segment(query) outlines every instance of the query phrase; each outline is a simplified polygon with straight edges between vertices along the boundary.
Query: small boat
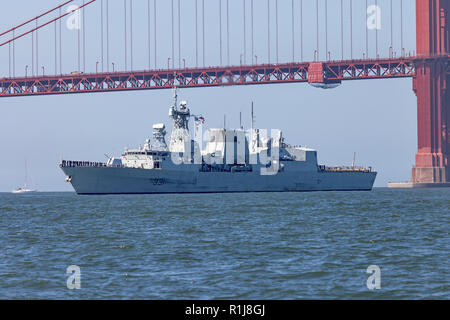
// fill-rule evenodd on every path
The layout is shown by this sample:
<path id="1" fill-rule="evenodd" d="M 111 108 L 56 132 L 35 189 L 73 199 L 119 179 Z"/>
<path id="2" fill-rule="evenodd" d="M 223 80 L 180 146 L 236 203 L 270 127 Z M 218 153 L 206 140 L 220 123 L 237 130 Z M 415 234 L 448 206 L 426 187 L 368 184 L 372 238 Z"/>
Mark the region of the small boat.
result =
<path id="1" fill-rule="evenodd" d="M 29 189 L 25 186 L 24 188 L 18 188 L 12 191 L 13 194 L 20 194 L 29 193 L 33 193 L 37 192 L 37 190 L 33 190 Z"/>
<path id="2" fill-rule="evenodd" d="M 38 190 L 29 189 L 27 185 L 28 176 L 27 171 L 27 164 L 25 160 L 25 178 L 24 187 L 15 189 L 11 192 L 14 194 L 19 194 L 36 193 L 37 191 Z"/>

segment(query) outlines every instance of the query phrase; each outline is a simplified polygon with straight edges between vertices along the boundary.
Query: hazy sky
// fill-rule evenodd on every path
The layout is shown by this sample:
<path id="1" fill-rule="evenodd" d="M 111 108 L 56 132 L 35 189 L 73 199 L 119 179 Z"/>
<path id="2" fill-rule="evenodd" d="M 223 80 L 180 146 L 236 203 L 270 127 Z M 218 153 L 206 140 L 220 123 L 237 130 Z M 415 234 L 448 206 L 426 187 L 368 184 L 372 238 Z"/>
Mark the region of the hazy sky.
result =
<path id="1" fill-rule="evenodd" d="M 388 181 L 408 181 L 416 150 L 416 98 L 413 92 L 411 79 L 394 80 L 349 81 L 332 90 L 321 90 L 305 84 L 286 84 L 234 87 L 185 89 L 180 91 L 180 98 L 188 100 L 192 112 L 205 115 L 207 127 L 220 127 L 223 122 L 223 115 L 227 114 L 227 126 L 239 126 L 239 112 L 243 113 L 245 124 L 249 126 L 251 100 L 255 103 L 257 127 L 282 129 L 288 143 L 304 145 L 317 149 L 320 163 L 328 165 L 350 165 L 356 151 L 356 165 L 373 166 L 379 173 L 375 186 L 386 186 Z M 31 186 L 42 191 L 72 190 L 58 166 L 60 159 L 105 161 L 105 154 L 120 155 L 124 148 L 137 146 L 151 135 L 153 123 L 164 122 L 169 126 L 168 109 L 172 99 L 170 90 L 106 93 L 0 99 L 0 191 L 9 191 L 23 184 L 25 158 L 28 163 Z M 238 64 L 245 51 L 247 63 L 251 61 L 250 32 L 250 0 L 246 0 L 246 45 L 244 50 L 243 31 L 242 0 L 230 0 L 230 64 Z M 148 69 L 147 0 L 133 0 L 133 69 Z M 60 0 L 31 1 L 17 0 L 3 4 L 0 14 L 0 32 L 5 30 L 59 4 Z M 181 59 L 178 59 L 178 27 L 175 23 L 175 65 L 184 58 L 188 67 L 195 65 L 194 0 L 181 0 Z M 86 51 L 85 72 L 95 71 L 97 61 L 101 63 L 100 0 L 86 11 Z M 124 68 L 124 28 L 122 0 L 110 0 L 110 62 L 114 62 L 116 70 Z M 220 50 L 218 7 L 219 0 L 206 0 L 205 65 L 220 65 Z M 158 8 L 157 47 L 156 68 L 167 68 L 167 58 L 171 55 L 171 36 L 170 1 L 157 0 Z M 279 62 L 292 61 L 291 0 L 279 0 Z M 267 1 L 255 0 L 254 50 L 259 62 L 267 62 Z M 305 62 L 313 59 L 316 43 L 315 0 L 303 0 L 303 54 Z M 340 1 L 329 0 L 328 17 L 328 46 L 332 58 L 341 58 L 340 35 Z M 353 57 L 360 58 L 365 50 L 365 1 L 353 1 Z M 36 69 L 41 73 L 44 65 L 47 74 L 55 72 L 54 40 L 54 26 L 50 25 L 48 30 L 39 34 L 39 64 Z M 67 29 L 63 23 L 63 74 L 78 70 L 77 31 Z M 413 51 L 415 46 L 414 0 L 404 0 L 403 41 L 406 52 Z M 381 9 L 382 23 L 379 35 L 379 54 L 386 57 L 390 43 L 390 0 L 377 0 Z M 16 76 L 25 74 L 25 65 L 31 66 L 31 37 L 27 36 L 16 43 Z M 294 60 L 300 61 L 300 37 L 299 0 L 295 0 L 295 41 Z M 394 51 L 400 52 L 400 28 L 399 1 L 394 1 Z M 344 0 L 345 7 L 344 18 L 344 57 L 350 58 L 348 0 Z M 227 64 L 226 13 L 226 0 L 222 0 L 222 54 L 223 64 Z M 319 51 L 321 60 L 325 60 L 324 1 L 320 0 L 320 34 Z M 275 0 L 271 0 L 271 61 L 275 62 L 276 55 L 275 40 Z M 0 77 L 9 76 L 8 48 L 3 46 L 0 50 Z M 375 31 L 369 31 L 370 56 L 375 56 Z M 199 63 L 203 62 L 201 43 L 201 18 L 199 28 Z M 153 25 L 151 25 L 151 43 L 153 52 Z M 150 68 L 155 67 L 153 54 Z"/>

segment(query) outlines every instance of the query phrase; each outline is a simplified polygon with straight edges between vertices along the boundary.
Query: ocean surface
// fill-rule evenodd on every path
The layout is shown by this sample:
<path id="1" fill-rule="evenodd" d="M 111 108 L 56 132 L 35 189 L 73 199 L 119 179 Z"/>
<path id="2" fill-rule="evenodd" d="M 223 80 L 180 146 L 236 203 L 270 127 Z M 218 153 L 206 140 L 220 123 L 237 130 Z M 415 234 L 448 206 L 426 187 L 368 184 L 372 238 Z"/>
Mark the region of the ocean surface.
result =
<path id="1" fill-rule="evenodd" d="M 243 194 L 78 196 L 73 193 L 41 193 L 25 195 L 0 194 L 0 299 L 450 299 L 450 189 L 392 190 L 382 188 L 369 192 L 253 193 Z M 371 264 L 380 267 L 380 289 L 369 290 L 367 269 Z M 80 268 L 80 289 L 69 290 L 67 268 L 73 264 Z"/>

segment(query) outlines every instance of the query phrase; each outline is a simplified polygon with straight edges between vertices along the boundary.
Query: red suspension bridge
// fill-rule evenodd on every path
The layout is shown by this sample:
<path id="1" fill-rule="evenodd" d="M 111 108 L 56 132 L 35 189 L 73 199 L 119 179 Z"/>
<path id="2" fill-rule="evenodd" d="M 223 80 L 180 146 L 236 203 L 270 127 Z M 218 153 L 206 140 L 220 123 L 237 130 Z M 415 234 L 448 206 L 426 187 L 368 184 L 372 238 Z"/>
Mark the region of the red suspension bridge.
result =
<path id="1" fill-rule="evenodd" d="M 236 19 L 230 25 L 230 16 L 236 15 L 236 1 L 232 1 L 234 7 L 230 11 L 230 0 L 207 1 L 203 0 L 182 1 L 183 5 L 193 7 L 188 19 L 194 34 L 188 51 L 182 46 L 182 39 L 189 31 L 182 22 L 186 10 L 179 0 L 171 0 L 166 11 L 162 12 L 160 1 L 155 0 L 139 1 L 140 5 L 145 4 L 145 10 L 137 10 L 132 0 L 124 0 L 121 9 L 124 38 L 119 41 L 113 25 L 109 0 L 71 1 L 66 2 L 0 34 L 0 49 L 7 48 L 9 75 L 0 79 L 0 97 L 47 95 L 170 88 L 176 85 L 180 87 L 200 87 L 300 82 L 306 82 L 319 87 L 332 87 L 349 80 L 400 78 L 411 77 L 418 102 L 418 151 L 411 178 L 413 183 L 450 183 L 450 114 L 449 109 L 450 99 L 448 87 L 450 76 L 449 53 L 449 0 L 416 0 L 416 49 L 409 53 L 404 47 L 405 30 L 404 25 L 404 1 L 383 0 L 357 1 L 364 4 L 362 14 L 355 15 L 355 0 L 326 1 L 280 0 L 285 8 L 283 13 L 278 0 L 257 1 L 239 0 L 241 23 L 240 33 L 241 49 L 239 53 L 232 52 L 233 43 L 230 39 L 230 29 L 235 27 Z M 63 52 L 66 25 L 77 34 L 74 48 L 76 71 L 64 72 L 66 56 Z M 136 39 L 133 32 L 136 25 L 145 30 L 147 47 L 139 52 L 147 61 L 148 66 L 136 71 Z M 17 76 L 18 44 L 31 39 L 31 64 L 25 66 L 25 74 Z M 94 34 L 98 34 L 100 53 L 94 72 L 87 71 L 86 64 L 92 49 L 85 42 Z M 210 33 L 212 21 L 218 29 L 215 39 L 217 66 L 206 66 L 207 55 L 205 48 L 211 45 L 205 34 Z M 167 66 L 163 67 L 164 61 L 158 36 L 159 20 L 169 22 L 170 26 L 164 32 L 168 47 Z M 379 30 L 380 17 L 379 2 L 388 5 L 389 34 L 382 34 Z M 111 60 L 113 40 L 122 42 L 123 54 L 123 68 L 119 71 L 119 64 Z M 280 26 L 290 24 L 291 46 L 280 45 Z M 54 74 L 46 74 L 45 67 L 38 64 L 47 49 L 46 55 L 54 58 Z M 354 53 L 361 41 L 356 41 L 357 30 L 363 35 L 362 58 L 355 60 Z M 96 24 L 97 32 L 85 27 L 89 11 Z M 285 51 L 287 46 L 292 49 L 291 58 L 280 59 L 280 48 Z M 316 40 L 314 50 L 307 50 L 306 38 Z M 266 45 L 264 61 L 261 54 L 258 62 L 257 49 L 261 53 L 261 42 Z M 267 29 L 264 40 L 254 32 L 260 33 L 264 23 Z M 307 52 L 314 52 L 310 62 L 303 62 Z M 330 10 L 341 17 L 337 20 L 330 19 Z M 183 50 L 192 52 L 191 57 L 181 55 Z M 356 18 L 363 20 L 363 34 Z M 136 22 L 138 13 L 147 20 Z M 235 56 L 239 56 L 239 64 L 232 65 Z M 400 26 L 395 28 L 395 20 L 400 20 Z M 369 21 L 374 31 L 369 34 Z M 303 30 L 315 30 L 314 34 Z M 388 40 L 380 41 L 381 35 Z M 45 32 L 51 37 L 43 37 Z"/>

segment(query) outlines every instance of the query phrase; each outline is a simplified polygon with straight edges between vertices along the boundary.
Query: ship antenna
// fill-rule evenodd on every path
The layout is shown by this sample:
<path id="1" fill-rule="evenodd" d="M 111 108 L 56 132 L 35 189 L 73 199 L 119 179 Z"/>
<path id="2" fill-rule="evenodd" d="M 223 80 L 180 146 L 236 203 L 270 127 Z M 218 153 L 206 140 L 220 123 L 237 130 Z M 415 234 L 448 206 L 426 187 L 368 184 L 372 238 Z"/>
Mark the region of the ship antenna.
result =
<path id="1" fill-rule="evenodd" d="M 174 108 L 176 111 L 177 109 L 177 94 L 176 77 L 176 73 L 174 73 L 173 90 Z"/>
<path id="2" fill-rule="evenodd" d="M 356 153 L 355 151 L 354 154 L 352 165 L 352 169 L 356 168 L 355 167 Z"/>
<path id="3" fill-rule="evenodd" d="M 240 118 L 239 116 L 240 125 L 240 129 L 243 129 L 242 124 L 242 112 L 240 112 Z"/>
<path id="4" fill-rule="evenodd" d="M 254 117 L 254 104 L 252 100 L 251 107 L 251 129 L 255 128 L 254 127 L 255 118 Z"/>
<path id="5" fill-rule="evenodd" d="M 173 106 L 176 111 L 177 109 L 177 88 L 174 84 L 173 91 Z"/>

